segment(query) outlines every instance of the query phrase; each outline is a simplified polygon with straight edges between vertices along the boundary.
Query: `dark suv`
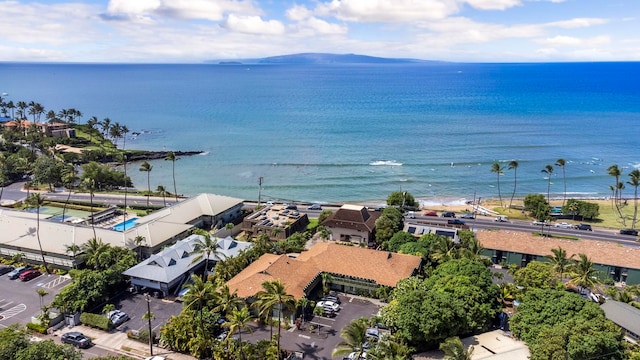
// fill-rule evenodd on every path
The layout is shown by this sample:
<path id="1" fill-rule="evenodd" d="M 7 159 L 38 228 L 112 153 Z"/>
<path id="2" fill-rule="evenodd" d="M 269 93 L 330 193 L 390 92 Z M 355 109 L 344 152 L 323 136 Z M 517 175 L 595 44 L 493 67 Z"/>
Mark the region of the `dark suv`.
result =
<path id="1" fill-rule="evenodd" d="M 88 337 L 83 334 L 79 332 L 69 332 L 62 335 L 61 339 L 62 343 L 66 344 L 70 344 L 78 348 L 87 348 L 92 345 L 91 341 Z"/>
<path id="2" fill-rule="evenodd" d="M 453 225 L 465 225 L 465 222 L 463 220 L 457 219 L 450 219 L 452 220 L 448 220 L 448 224 Z"/>
<path id="3" fill-rule="evenodd" d="M 635 229 L 621 229 L 619 234 L 626 235 L 638 236 L 638 231 Z"/>
<path id="4" fill-rule="evenodd" d="M 451 211 L 447 212 L 443 212 L 441 216 L 444 217 L 455 218 L 456 216 L 454 212 L 450 212 Z"/>
<path id="5" fill-rule="evenodd" d="M 575 229 L 581 230 L 592 231 L 592 228 L 590 224 L 584 224 L 583 223 L 576 225 Z"/>

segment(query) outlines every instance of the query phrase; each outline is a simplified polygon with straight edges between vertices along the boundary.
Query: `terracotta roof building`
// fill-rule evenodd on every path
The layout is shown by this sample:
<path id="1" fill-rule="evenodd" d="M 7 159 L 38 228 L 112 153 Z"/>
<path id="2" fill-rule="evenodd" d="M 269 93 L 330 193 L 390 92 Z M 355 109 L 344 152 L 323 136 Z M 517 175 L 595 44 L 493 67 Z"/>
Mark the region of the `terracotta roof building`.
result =
<path id="1" fill-rule="evenodd" d="M 372 292 L 381 286 L 395 287 L 398 281 L 415 274 L 421 266 L 421 257 L 410 255 L 393 253 L 331 243 L 318 243 L 313 248 L 295 257 L 284 255 L 265 254 L 227 282 L 231 291 L 237 291 L 239 297 L 247 298 L 252 296 L 262 289 L 261 284 L 265 281 L 270 281 L 278 279 L 285 285 L 288 293 L 298 299 L 304 296 L 310 296 L 321 282 L 321 273 L 331 273 L 331 285 L 332 289 L 350 293 L 363 292 Z"/>
<path id="2" fill-rule="evenodd" d="M 485 254 L 491 257 L 494 263 L 500 263 L 504 262 L 524 266 L 529 262 L 535 260 L 546 261 L 545 256 L 552 254 L 551 249 L 562 247 L 569 255 L 582 253 L 588 256 L 595 265 L 596 270 L 616 281 L 624 282 L 628 284 L 640 284 L 640 247 L 632 245 L 624 246 L 613 242 L 590 240 L 568 240 L 535 236 L 530 233 L 514 231 L 497 230 L 478 230 L 476 235 L 481 245 L 486 249 Z"/>
<path id="3" fill-rule="evenodd" d="M 376 220 L 380 217 L 381 213 L 368 211 L 366 207 L 362 206 L 345 204 L 321 223 L 331 232 L 331 239 L 339 241 L 361 243 L 368 244 L 374 242 L 375 226 Z"/>

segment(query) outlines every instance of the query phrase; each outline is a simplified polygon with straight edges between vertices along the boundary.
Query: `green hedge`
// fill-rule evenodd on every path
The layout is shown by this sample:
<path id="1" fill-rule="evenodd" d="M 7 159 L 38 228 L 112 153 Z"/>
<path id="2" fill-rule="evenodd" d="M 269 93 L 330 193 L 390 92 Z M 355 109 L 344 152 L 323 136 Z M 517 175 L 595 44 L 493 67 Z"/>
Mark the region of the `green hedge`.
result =
<path id="1" fill-rule="evenodd" d="M 112 329 L 113 325 L 110 319 L 102 315 L 85 312 L 80 315 L 80 321 L 84 324 L 88 326 L 101 329 L 107 331 Z"/>
<path id="2" fill-rule="evenodd" d="M 43 325 L 29 322 L 26 325 L 26 327 L 30 330 L 43 334 L 47 334 L 47 327 Z"/>

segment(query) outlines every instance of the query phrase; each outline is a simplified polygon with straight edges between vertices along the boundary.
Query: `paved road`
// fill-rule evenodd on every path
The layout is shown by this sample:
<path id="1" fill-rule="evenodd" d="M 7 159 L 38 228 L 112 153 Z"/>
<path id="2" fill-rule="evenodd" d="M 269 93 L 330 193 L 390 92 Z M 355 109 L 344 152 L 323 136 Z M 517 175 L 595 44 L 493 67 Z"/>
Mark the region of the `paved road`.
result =
<path id="1" fill-rule="evenodd" d="M 23 190 L 24 182 L 18 182 L 10 185 L 4 188 L 1 201 L 21 201 L 25 200 L 27 196 L 27 192 Z M 93 196 L 94 204 L 104 206 L 117 205 L 124 206 L 124 195 L 114 194 L 104 194 L 98 193 Z M 67 201 L 69 193 L 67 191 L 57 190 L 53 192 L 41 192 L 41 195 L 47 200 L 63 202 Z M 176 203 L 175 197 L 150 197 L 149 204 L 156 207 L 161 206 L 168 206 Z M 147 196 L 127 195 L 127 206 L 134 205 L 145 206 L 147 203 Z M 91 203 L 90 193 L 72 192 L 70 201 Z"/>
<path id="2" fill-rule="evenodd" d="M 635 236 L 620 235 L 618 230 L 605 228 L 594 227 L 592 231 L 559 228 L 552 226 L 544 226 L 544 233 L 556 234 L 560 235 L 575 236 L 584 239 L 612 242 L 629 246 L 640 246 Z M 543 226 L 533 226 L 532 221 L 518 220 L 509 220 L 505 222 L 495 222 L 493 217 L 478 216 L 476 219 L 464 219 L 465 223 L 472 229 L 484 229 L 497 228 L 525 232 L 540 232 Z M 425 222 L 437 224 L 447 225 L 448 218 L 425 216 L 420 216 L 416 215 L 414 219 L 405 220 L 410 223 L 416 223 Z"/>

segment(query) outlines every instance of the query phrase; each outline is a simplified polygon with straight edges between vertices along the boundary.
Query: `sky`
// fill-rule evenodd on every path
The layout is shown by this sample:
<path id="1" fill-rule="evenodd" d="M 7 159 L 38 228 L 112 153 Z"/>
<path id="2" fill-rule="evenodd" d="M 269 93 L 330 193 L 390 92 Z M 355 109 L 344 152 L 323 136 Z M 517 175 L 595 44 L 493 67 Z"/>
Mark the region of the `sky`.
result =
<path id="1" fill-rule="evenodd" d="M 309 52 L 344 54 L 359 54 L 382 57 L 469 62 L 640 61 L 640 0 L 256 0 L 252 1 L 226 0 L 0 0 L 0 61 L 134 63 L 199 63 L 205 61 L 255 58 Z"/>

